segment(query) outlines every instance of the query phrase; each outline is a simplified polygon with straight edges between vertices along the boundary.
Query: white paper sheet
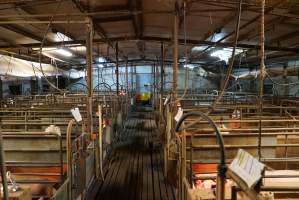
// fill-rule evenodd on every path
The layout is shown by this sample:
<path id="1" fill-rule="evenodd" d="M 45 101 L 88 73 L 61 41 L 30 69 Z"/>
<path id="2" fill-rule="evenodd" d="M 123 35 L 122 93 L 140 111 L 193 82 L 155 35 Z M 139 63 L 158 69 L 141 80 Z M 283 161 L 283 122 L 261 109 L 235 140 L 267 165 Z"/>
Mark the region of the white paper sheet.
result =
<path id="1" fill-rule="evenodd" d="M 80 113 L 79 108 L 74 108 L 70 110 L 72 111 L 71 112 L 76 121 L 78 122 L 82 121 L 82 117 Z"/>
<path id="2" fill-rule="evenodd" d="M 261 163 L 251 155 L 243 149 L 239 149 L 238 153 L 234 160 L 232 162 L 230 166 L 230 169 L 240 177 L 246 183 L 249 188 L 253 188 L 262 177 L 262 173 L 265 167 L 266 166 L 262 163 Z"/>
<path id="3" fill-rule="evenodd" d="M 177 113 L 174 119 L 178 122 L 181 118 L 183 115 L 183 109 L 181 108 L 179 108 Z"/>

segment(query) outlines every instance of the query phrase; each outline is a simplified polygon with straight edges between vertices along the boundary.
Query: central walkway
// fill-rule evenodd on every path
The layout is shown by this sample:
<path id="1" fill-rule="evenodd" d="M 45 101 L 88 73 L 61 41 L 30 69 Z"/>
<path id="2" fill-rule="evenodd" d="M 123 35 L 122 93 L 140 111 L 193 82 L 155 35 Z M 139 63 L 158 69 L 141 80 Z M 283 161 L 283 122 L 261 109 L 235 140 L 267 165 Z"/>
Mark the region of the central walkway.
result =
<path id="1" fill-rule="evenodd" d="M 125 128 L 122 133 L 121 141 L 116 149 L 116 151 L 105 175 L 105 181 L 101 185 L 97 195 L 96 199 L 100 200 L 170 200 L 174 200 L 174 193 L 173 189 L 165 180 L 163 172 L 163 157 L 161 145 L 159 141 L 158 131 L 151 112 L 133 112 L 125 124 Z"/>

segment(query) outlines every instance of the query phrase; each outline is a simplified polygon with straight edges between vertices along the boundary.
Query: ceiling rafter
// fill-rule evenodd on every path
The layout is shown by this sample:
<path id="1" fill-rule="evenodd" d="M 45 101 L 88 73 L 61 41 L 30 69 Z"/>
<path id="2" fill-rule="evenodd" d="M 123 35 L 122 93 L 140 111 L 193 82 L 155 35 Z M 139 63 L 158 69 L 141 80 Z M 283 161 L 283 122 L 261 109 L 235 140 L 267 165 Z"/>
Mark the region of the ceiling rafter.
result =
<path id="1" fill-rule="evenodd" d="M 246 32 L 247 33 L 240 34 L 239 39 L 239 41 L 248 40 L 252 37 L 254 37 L 259 34 L 257 33 L 256 28 L 257 27 L 255 27 L 253 28 Z M 277 25 L 278 24 L 282 23 L 286 18 L 282 17 L 279 17 L 275 18 L 271 20 L 265 24 L 265 29 L 267 30 L 271 29 Z"/>
<path id="2" fill-rule="evenodd" d="M 261 14 L 258 14 L 258 15 L 247 22 L 241 26 L 240 26 L 239 30 L 241 30 L 247 27 L 251 24 L 257 21 L 258 21 L 261 16 Z M 278 6 L 284 3 L 285 3 L 286 0 L 281 0 L 277 2 L 271 7 L 269 7 L 265 10 L 265 14 L 268 14 Z M 231 32 L 227 34 L 223 37 L 216 42 L 221 42 L 226 39 L 228 39 L 234 35 L 235 31 L 231 31 Z"/>
<path id="3" fill-rule="evenodd" d="M 129 21 L 133 19 L 133 15 L 130 14 L 130 15 L 113 16 L 102 18 L 95 18 L 94 21 L 96 23 L 105 23 L 109 22 L 124 21 Z"/>
<path id="4" fill-rule="evenodd" d="M 106 32 L 99 24 L 95 23 L 94 24 L 94 28 L 95 30 L 102 38 L 107 39 L 108 39 L 107 33 Z M 72 1 L 78 10 L 82 13 L 86 13 L 87 11 L 85 7 L 79 2 L 81 1 L 76 0 L 72 0 Z M 92 17 L 93 22 L 95 22 L 93 18 Z"/>
<path id="5" fill-rule="evenodd" d="M 22 28 L 20 28 L 16 25 L 0 25 L 5 27 L 10 29 L 10 30 L 20 34 L 24 36 L 38 41 L 41 42 L 43 41 L 43 37 L 29 32 L 26 30 Z M 52 29 L 54 29 L 64 34 L 68 37 L 75 39 L 75 38 L 67 33 L 65 33 L 60 26 L 51 24 L 55 27 Z M 32 14 L 31 11 L 30 12 L 28 8 L 17 8 L 21 13 L 30 14 Z M 77 57 L 82 58 L 84 58 L 84 56 L 76 51 L 69 49 L 70 52 Z M 51 41 L 47 38 L 45 38 L 44 44 L 50 43 Z M 63 43 L 60 45 L 63 46 Z M 64 62 L 68 62 L 70 61 L 66 61 Z M 39 19 L 38 17 L 37 19 Z"/>
<path id="6" fill-rule="evenodd" d="M 37 41 L 41 41 L 42 39 L 42 37 L 32 33 L 24 29 L 19 27 L 20 26 L 14 25 L 6 25 L 4 24 L 0 26 L 6 29 L 16 33 L 24 36 L 35 40 Z"/>
<path id="7" fill-rule="evenodd" d="M 208 41 L 198 40 L 193 40 L 187 39 L 186 41 L 187 45 L 191 46 L 196 45 L 209 45 L 213 46 L 217 44 L 220 47 L 232 47 L 233 43 L 224 42 L 220 43 Z M 270 46 L 266 45 L 264 50 L 272 51 L 293 52 L 299 54 L 299 48 L 297 48 Z M 156 42 L 160 44 L 162 42 L 169 43 L 173 42 L 171 38 L 154 37 L 144 36 L 144 37 L 137 39 L 139 40 L 151 42 Z M 58 46 L 62 44 L 70 45 L 74 44 L 75 45 L 83 45 L 85 44 L 85 40 L 76 40 L 74 41 L 56 42 L 52 42 L 48 44 L 45 44 L 45 47 L 49 47 Z M 138 38 L 132 37 L 118 37 L 114 38 L 109 38 L 109 40 L 113 42 L 120 41 L 129 41 L 134 40 L 134 41 Z M 260 45 L 256 45 L 240 43 L 237 45 L 239 48 L 252 49 L 260 49 Z M 39 47 L 41 43 L 37 43 L 33 44 L 22 44 L 23 49 L 24 48 L 30 48 Z M 106 43 L 108 42 L 104 39 L 94 39 L 94 44 L 101 43 Z M 17 47 L 13 46 L 0 46 L 0 49 L 14 49 Z M 179 43 L 180 45 L 184 45 L 184 39 L 179 39 Z"/>
<path id="8" fill-rule="evenodd" d="M 1 0 L 0 3 L 1 4 L 21 4 L 34 2 L 37 0 Z M 40 0 L 38 1 L 51 2 L 50 0 L 49 0 Z"/>
<path id="9" fill-rule="evenodd" d="M 220 21 L 220 22 L 213 25 L 212 28 L 208 29 L 210 30 L 206 32 L 201 39 L 201 40 L 205 40 L 212 36 L 215 32 L 221 32 L 221 31 L 225 25 L 226 25 L 232 21 L 232 20 L 236 19 L 238 15 L 238 11 L 234 11 L 232 12 L 231 12 Z M 242 10 L 244 10 L 247 8 L 244 6 L 242 6 Z"/>
<path id="10" fill-rule="evenodd" d="M 115 46 L 109 38 L 106 32 L 102 26 L 98 23 L 95 20 L 92 16 L 90 16 L 91 20 L 92 18 L 93 24 L 94 29 L 99 36 L 112 48 L 115 49 Z M 78 0 L 72 0 L 72 1 L 80 12 L 82 13 L 86 13 L 87 12 L 83 6 L 82 6 Z M 120 56 L 124 57 L 126 60 L 126 56 L 124 56 L 122 51 L 120 49 L 119 52 Z"/>
<path id="11" fill-rule="evenodd" d="M 272 39 L 267 42 L 268 44 L 272 44 L 277 43 L 279 47 L 281 43 L 281 42 L 286 40 L 291 39 L 295 37 L 298 37 L 299 33 L 299 32 L 298 28 L 297 30 L 295 30 L 286 34 L 284 34 L 278 37 Z"/>
<path id="12" fill-rule="evenodd" d="M 133 16 L 133 23 L 135 34 L 135 35 L 137 38 L 141 38 L 143 36 L 144 28 L 143 22 L 142 5 L 142 0 L 129 0 L 128 3 L 129 10 L 134 13 L 138 13 Z"/>

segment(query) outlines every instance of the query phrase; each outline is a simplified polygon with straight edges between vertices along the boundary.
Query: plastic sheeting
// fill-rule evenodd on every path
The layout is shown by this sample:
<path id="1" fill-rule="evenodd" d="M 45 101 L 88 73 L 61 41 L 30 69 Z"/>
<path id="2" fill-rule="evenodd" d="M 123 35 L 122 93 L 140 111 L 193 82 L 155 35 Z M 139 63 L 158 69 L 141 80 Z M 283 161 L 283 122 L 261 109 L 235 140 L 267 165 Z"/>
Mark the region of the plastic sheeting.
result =
<path id="1" fill-rule="evenodd" d="M 79 78 L 84 76 L 84 72 L 75 70 L 71 70 L 67 71 L 60 69 L 57 67 L 53 65 L 49 64 L 40 64 L 36 62 L 33 62 L 20 59 L 4 55 L 0 56 L 0 74 L 3 76 L 8 76 L 27 77 L 36 76 L 40 77 L 43 76 L 42 70 L 43 71 L 45 76 L 51 76 L 62 75 L 67 76 L 71 78 Z"/>

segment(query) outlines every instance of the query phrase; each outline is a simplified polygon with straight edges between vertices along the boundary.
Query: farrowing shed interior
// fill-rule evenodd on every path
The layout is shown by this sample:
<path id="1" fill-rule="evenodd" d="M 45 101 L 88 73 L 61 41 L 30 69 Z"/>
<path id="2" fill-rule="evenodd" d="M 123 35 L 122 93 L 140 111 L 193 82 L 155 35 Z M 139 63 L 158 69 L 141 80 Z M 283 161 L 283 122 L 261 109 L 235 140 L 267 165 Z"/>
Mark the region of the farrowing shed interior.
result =
<path id="1" fill-rule="evenodd" d="M 299 111 L 299 1 L 293 0 L 0 0 L 0 119 L 1 123 L 0 150 L 2 198 L 23 200 L 34 199 L 72 200 L 77 199 L 137 199 L 157 200 L 238 199 L 299 199 Z"/>

